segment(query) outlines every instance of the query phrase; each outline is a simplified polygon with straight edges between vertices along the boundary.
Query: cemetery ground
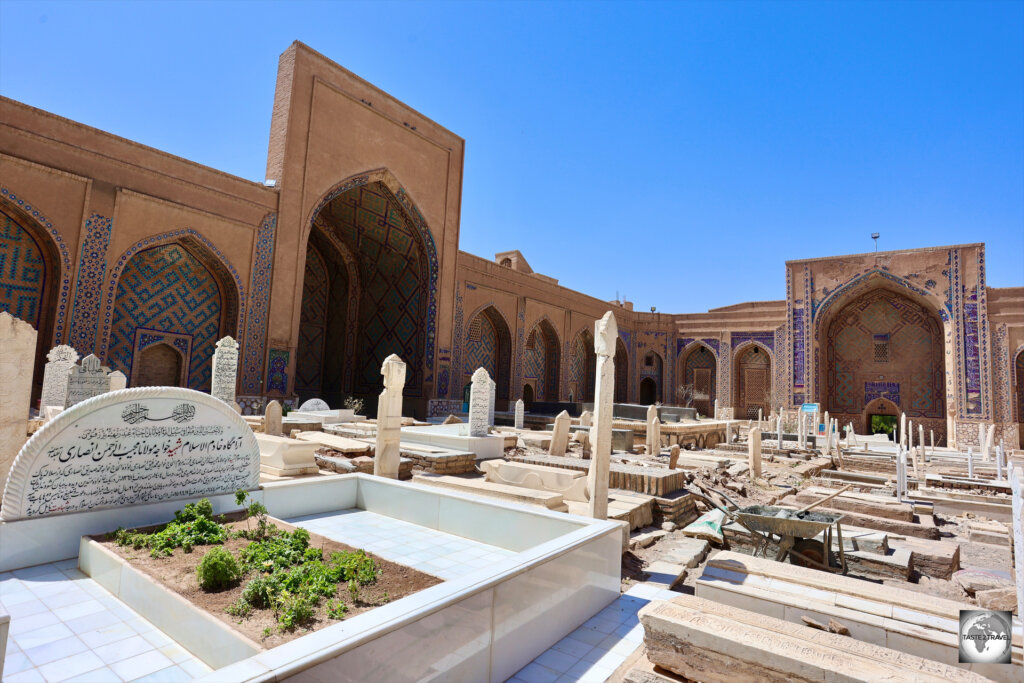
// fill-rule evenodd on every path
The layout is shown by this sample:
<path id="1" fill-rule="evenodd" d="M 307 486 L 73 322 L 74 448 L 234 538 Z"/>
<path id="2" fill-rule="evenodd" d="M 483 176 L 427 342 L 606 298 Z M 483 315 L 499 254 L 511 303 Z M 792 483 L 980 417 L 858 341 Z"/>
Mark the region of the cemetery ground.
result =
<path id="1" fill-rule="evenodd" d="M 195 513 L 196 507 L 209 510 L 209 501 L 204 499 L 197 505 L 189 505 L 174 516 L 181 521 L 130 530 L 122 529 L 96 538 L 102 545 L 176 593 L 264 647 L 273 647 L 325 626 L 368 611 L 441 582 L 440 579 L 264 515 L 257 509 L 217 516 Z M 217 549 L 226 550 L 235 561 L 230 570 L 219 568 L 220 582 L 208 587 L 201 586 L 199 567 Z"/>

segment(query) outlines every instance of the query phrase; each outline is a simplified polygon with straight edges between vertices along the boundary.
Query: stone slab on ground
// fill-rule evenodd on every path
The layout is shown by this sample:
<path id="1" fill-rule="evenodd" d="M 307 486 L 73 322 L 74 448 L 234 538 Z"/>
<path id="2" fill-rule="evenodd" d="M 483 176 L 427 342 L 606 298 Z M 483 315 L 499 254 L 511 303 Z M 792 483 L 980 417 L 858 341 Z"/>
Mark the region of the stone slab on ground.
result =
<path id="1" fill-rule="evenodd" d="M 418 474 L 413 477 L 413 482 L 483 496 L 514 502 L 540 506 L 546 509 L 562 512 L 568 512 L 568 508 L 563 500 L 561 494 L 490 482 L 480 478 L 466 478 L 446 475 L 428 474 Z"/>
<path id="2" fill-rule="evenodd" d="M 913 522 L 909 522 L 832 508 L 829 503 L 816 507 L 814 511 L 842 515 L 841 523 L 896 534 L 936 540 L 940 539 L 940 534 L 934 523 L 934 519 L 929 516 L 915 516 Z"/>
<path id="3" fill-rule="evenodd" d="M 630 547 L 636 547 L 645 548 L 650 546 L 660 539 L 666 536 L 668 532 L 659 529 L 648 532 L 637 534 L 631 537 L 630 542 Z"/>
<path id="4" fill-rule="evenodd" d="M 1017 613 L 1016 587 L 1010 586 L 1006 587 L 979 591 L 975 594 L 978 604 L 982 609 L 1008 611 Z"/>
<path id="5" fill-rule="evenodd" d="M 647 584 L 666 589 L 671 589 L 676 585 L 685 579 L 687 570 L 684 565 L 663 561 L 653 561 L 644 568 L 644 572 L 648 575 Z"/>
<path id="6" fill-rule="evenodd" d="M 913 569 L 922 575 L 942 579 L 950 579 L 953 573 L 960 569 L 960 556 L 961 548 L 959 543 L 951 541 L 939 540 L 937 541 L 912 537 L 897 536 L 888 538 L 888 544 L 895 549 L 907 550 L 913 553 Z"/>
<path id="7" fill-rule="evenodd" d="M 302 441 L 309 441 L 342 453 L 349 454 L 364 454 L 371 450 L 372 446 L 367 442 L 327 433 L 320 431 L 304 431 L 296 434 L 295 438 Z"/>
<path id="8" fill-rule="evenodd" d="M 902 503 L 892 498 L 886 498 L 873 495 L 847 491 L 828 501 L 828 508 L 847 511 L 909 522 L 913 522 L 914 512 L 912 505 L 908 503 Z M 835 492 L 835 490 L 822 487 L 812 486 L 798 492 L 795 497 L 794 502 L 801 507 L 822 499 Z"/>
<path id="9" fill-rule="evenodd" d="M 688 475 L 684 470 L 670 470 L 666 467 L 646 467 L 638 465 L 628 465 L 612 462 L 610 466 L 609 488 L 623 489 L 660 497 L 685 487 Z M 527 455 L 515 458 L 516 461 L 585 471 L 589 471 L 589 461 L 578 458 L 566 457 Z"/>
<path id="10" fill-rule="evenodd" d="M 705 540 L 686 537 L 673 537 L 662 556 L 664 560 L 690 568 L 697 567 L 710 550 L 710 544 Z"/>
<path id="11" fill-rule="evenodd" d="M 654 602 L 640 610 L 640 621 L 644 627 L 647 656 L 650 661 L 688 679 L 711 683 L 818 681 L 860 681 L 871 683 L 882 680 L 893 682 L 984 681 L 982 677 L 961 669 L 839 635 L 813 629 L 689 595 L 683 595 L 670 601 Z"/>

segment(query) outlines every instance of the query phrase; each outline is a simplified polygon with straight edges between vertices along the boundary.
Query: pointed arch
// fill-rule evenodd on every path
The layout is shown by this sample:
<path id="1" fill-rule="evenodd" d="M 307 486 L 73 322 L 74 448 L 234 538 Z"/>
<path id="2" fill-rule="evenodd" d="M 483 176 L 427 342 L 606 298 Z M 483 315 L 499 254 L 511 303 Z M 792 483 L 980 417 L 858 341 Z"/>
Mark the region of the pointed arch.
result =
<path id="1" fill-rule="evenodd" d="M 697 340 L 692 342 L 683 349 L 678 367 L 678 386 L 686 387 L 690 404 L 702 415 L 713 415 L 715 402 L 717 397 L 718 362 L 717 355 L 711 347 L 702 341 Z"/>
<path id="2" fill-rule="evenodd" d="M 423 395 L 425 382 L 432 382 L 436 339 L 437 292 L 439 269 L 436 245 L 426 220 L 409 194 L 389 169 L 380 168 L 351 176 L 332 186 L 315 202 L 304 222 L 300 238 L 298 272 L 303 272 L 311 232 L 318 223 L 344 242 L 356 257 L 362 289 L 360 299 L 355 364 L 360 371 L 353 373 L 351 392 L 357 395 L 376 395 L 381 385 L 379 366 L 387 355 L 397 353 L 410 365 L 404 394 L 411 396 Z M 302 290 L 296 286 L 293 330 L 298 329 Z"/>
<path id="3" fill-rule="evenodd" d="M 664 367 L 664 360 L 658 352 L 651 349 L 646 352 L 641 360 L 639 375 L 641 382 L 641 403 L 644 403 L 646 398 L 651 403 L 664 402 L 663 391 L 664 379 L 663 375 Z M 644 384 L 644 379 L 649 379 L 650 383 Z"/>
<path id="4" fill-rule="evenodd" d="M 240 278 L 232 265 L 203 235 L 191 229 L 184 229 L 144 239 L 126 251 L 112 269 L 104 315 L 102 355 L 111 366 L 131 378 L 134 360 L 142 349 L 164 338 L 185 354 L 185 364 L 188 368 L 187 387 L 199 390 L 209 390 L 212 372 L 212 358 L 217 340 L 224 336 L 237 337 L 238 330 L 243 328 L 245 300 Z"/>
<path id="5" fill-rule="evenodd" d="M 468 383 L 477 368 L 483 367 L 497 384 L 496 399 L 505 400 L 510 398 L 511 356 L 511 332 L 506 318 L 492 302 L 481 306 L 471 315 L 465 332 L 464 347 L 463 381 Z"/>
<path id="6" fill-rule="evenodd" d="M 592 332 L 586 326 L 578 332 L 570 346 L 570 353 L 568 373 L 568 391 L 576 402 L 593 402 L 594 394 L 596 374 L 596 353 L 594 349 L 594 340 Z"/>
<path id="7" fill-rule="evenodd" d="M 629 403 L 629 357 L 627 348 L 621 337 L 616 338 L 615 369 L 615 403 Z"/>
<path id="8" fill-rule="evenodd" d="M 747 340 L 737 346 L 733 353 L 733 398 L 734 416 L 738 419 L 756 419 L 759 408 L 765 416 L 771 412 L 772 383 L 774 358 L 770 349 L 764 344 L 755 340 Z"/>
<path id="9" fill-rule="evenodd" d="M 524 384 L 531 384 L 536 401 L 559 401 L 559 395 L 560 341 L 554 326 L 547 316 L 542 316 L 531 328 L 524 345 L 524 367 L 523 378 Z"/>

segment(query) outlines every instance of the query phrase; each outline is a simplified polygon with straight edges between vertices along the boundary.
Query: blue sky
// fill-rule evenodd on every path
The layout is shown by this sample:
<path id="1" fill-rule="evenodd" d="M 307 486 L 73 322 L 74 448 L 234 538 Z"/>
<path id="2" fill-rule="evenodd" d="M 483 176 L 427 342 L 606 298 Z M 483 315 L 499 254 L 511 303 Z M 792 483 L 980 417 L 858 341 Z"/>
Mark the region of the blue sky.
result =
<path id="1" fill-rule="evenodd" d="M 799 2 L 560 3 L 222 2 L 51 3 L 0 1 L 0 94 L 246 178 L 263 180 L 278 55 L 295 39 L 303 41 L 466 139 L 461 248 L 483 256 L 518 247 L 536 270 L 589 294 L 610 300 L 619 293 L 644 309 L 688 313 L 744 301 L 784 298 L 784 260 L 872 251 L 871 232 L 881 232 L 881 250 L 986 241 L 989 286 L 1024 286 L 1024 2 L 803 3 Z"/>

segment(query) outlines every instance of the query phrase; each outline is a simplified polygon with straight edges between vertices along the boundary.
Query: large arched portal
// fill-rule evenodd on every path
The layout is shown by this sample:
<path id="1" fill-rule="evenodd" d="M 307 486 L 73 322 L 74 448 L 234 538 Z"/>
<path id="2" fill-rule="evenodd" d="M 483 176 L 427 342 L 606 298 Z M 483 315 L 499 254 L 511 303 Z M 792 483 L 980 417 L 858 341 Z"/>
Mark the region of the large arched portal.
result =
<path id="1" fill-rule="evenodd" d="M 714 405 L 716 398 L 717 362 L 714 354 L 706 345 L 698 344 L 686 353 L 680 366 L 680 379 L 679 384 L 692 398 L 692 406 L 702 415 L 713 415 Z"/>
<path id="2" fill-rule="evenodd" d="M 764 416 L 770 414 L 771 392 L 771 359 L 768 353 L 757 344 L 739 348 L 734 363 L 734 410 L 738 419 L 757 419 L 759 409 Z"/>
<path id="3" fill-rule="evenodd" d="M 852 300 L 823 323 L 821 392 L 823 408 L 840 419 L 840 425 L 851 421 L 858 433 L 871 432 L 869 408 L 879 398 L 886 399 L 927 431 L 934 429 L 937 441 L 945 436 L 945 386 L 942 324 L 937 316 L 915 301 L 887 288 L 876 288 Z"/>
<path id="4" fill-rule="evenodd" d="M 426 364 L 430 357 L 433 294 L 436 276 L 436 254 L 432 239 L 421 216 L 398 185 L 385 171 L 377 171 L 347 182 L 327 195 L 314 213 L 307 247 L 296 363 L 296 390 L 302 399 L 318 396 L 336 406 L 347 394 L 365 398 L 370 406 L 382 387 L 381 366 L 388 355 L 397 354 L 406 364 L 405 396 L 422 396 Z"/>
<path id="5" fill-rule="evenodd" d="M 37 331 L 36 357 L 32 396 L 33 405 L 40 395 L 46 353 L 51 344 L 60 276 L 60 262 L 51 238 L 14 210 L 8 210 L 0 204 L 0 309 L 32 325 Z"/>
<path id="6" fill-rule="evenodd" d="M 594 397 L 596 370 L 596 354 L 594 350 L 593 334 L 587 329 L 583 329 L 576 337 L 571 348 L 568 388 L 573 401 L 582 402 L 594 402 Z"/>
<path id="7" fill-rule="evenodd" d="M 471 318 L 467 329 L 465 343 L 465 361 L 463 367 L 463 382 L 469 384 L 477 368 L 483 367 L 497 384 L 496 391 L 496 400 L 503 401 L 509 398 L 511 358 L 511 335 L 507 324 L 495 307 L 489 306 Z"/>
<path id="8" fill-rule="evenodd" d="M 112 369 L 119 370 L 129 378 L 129 385 L 148 381 L 151 371 L 148 363 L 143 367 L 137 361 L 161 356 L 145 353 L 150 346 L 165 344 L 180 352 L 182 370 L 175 374 L 181 384 L 196 390 L 209 391 L 212 377 L 212 359 L 217 340 L 225 336 L 237 337 L 239 294 L 228 269 L 197 239 L 187 237 L 178 241 L 140 250 L 129 259 L 117 281 L 107 359 Z"/>
<path id="9" fill-rule="evenodd" d="M 535 325 L 527 337 L 524 358 L 524 383 L 532 386 L 532 400 L 543 402 L 558 401 L 559 349 L 559 341 L 553 325 L 545 318 Z"/>

